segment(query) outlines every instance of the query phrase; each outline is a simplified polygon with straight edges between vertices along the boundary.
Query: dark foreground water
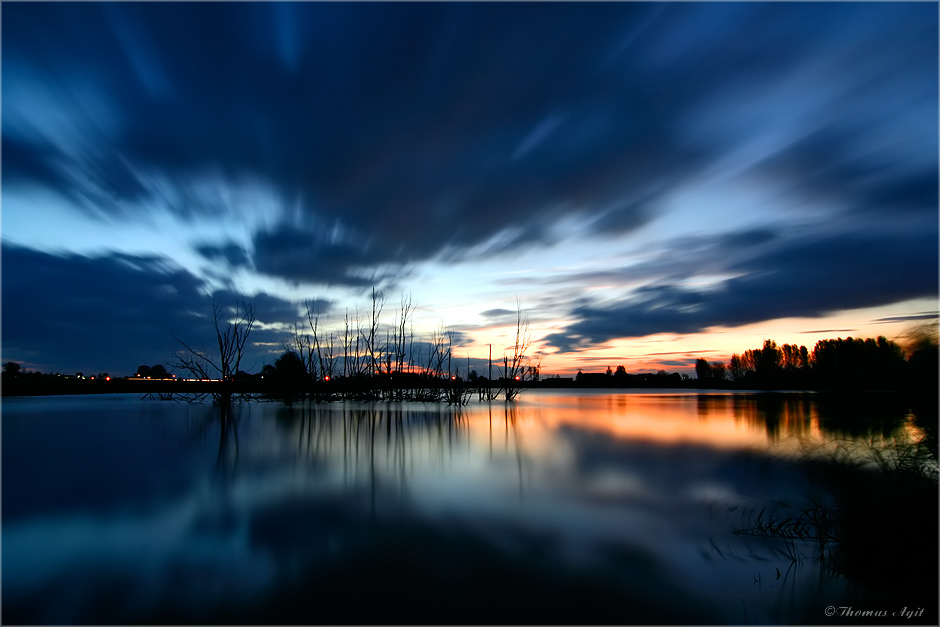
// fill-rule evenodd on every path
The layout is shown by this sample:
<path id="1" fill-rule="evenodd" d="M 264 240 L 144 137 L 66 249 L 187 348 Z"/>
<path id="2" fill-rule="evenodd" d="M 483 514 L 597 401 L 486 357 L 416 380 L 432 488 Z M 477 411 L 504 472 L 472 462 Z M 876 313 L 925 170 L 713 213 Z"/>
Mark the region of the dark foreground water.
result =
<path id="1" fill-rule="evenodd" d="M 517 404 L 473 404 L 461 409 L 433 404 L 341 403 L 287 407 L 273 402 L 236 405 L 227 415 L 211 405 L 143 400 L 131 395 L 4 399 L 2 409 L 2 604 L 4 623 L 553 623 L 809 623 L 854 622 L 852 610 L 901 612 L 874 622 L 913 623 L 924 596 L 884 596 L 840 570 L 818 541 L 738 533 L 774 516 L 778 521 L 810 508 L 830 512 L 836 505 L 832 487 L 803 460 L 844 455 L 922 436 L 905 404 L 863 402 L 851 406 L 806 395 L 715 394 L 527 391 Z M 901 568 L 919 562 L 936 571 L 937 550 L 913 546 L 896 557 Z"/>

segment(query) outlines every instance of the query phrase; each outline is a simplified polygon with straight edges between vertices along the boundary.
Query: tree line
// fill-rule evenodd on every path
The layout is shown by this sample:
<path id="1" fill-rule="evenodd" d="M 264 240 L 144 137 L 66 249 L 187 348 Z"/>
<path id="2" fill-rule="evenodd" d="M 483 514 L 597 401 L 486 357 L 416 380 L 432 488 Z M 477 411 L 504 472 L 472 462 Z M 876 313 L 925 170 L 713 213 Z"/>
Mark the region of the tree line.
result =
<path id="1" fill-rule="evenodd" d="M 936 391 L 938 383 L 938 352 L 936 339 L 929 332 L 920 334 L 906 352 L 901 345 L 882 336 L 875 339 L 851 337 L 819 340 L 811 351 L 805 346 L 790 344 L 779 345 L 772 339 L 765 340 L 761 348 L 747 350 L 740 354 L 733 354 L 727 363 L 697 359 L 695 367 L 696 376 L 700 385 L 724 387 L 767 389 L 852 390 L 895 390 Z"/>
<path id="2" fill-rule="evenodd" d="M 515 341 L 495 363 L 491 355 L 488 376 L 478 375 L 454 353 L 455 336 L 442 325 L 424 339 L 416 338 L 412 321 L 414 310 L 410 297 L 404 297 L 391 323 L 382 319 L 386 300 L 373 288 L 370 308 L 367 314 L 345 312 L 341 329 L 325 330 L 315 305 L 306 300 L 306 326 L 294 325 L 282 354 L 255 376 L 240 370 L 255 321 L 253 306 L 243 301 L 229 307 L 213 302 L 211 320 L 217 345 L 210 349 L 195 348 L 177 333 L 170 332 L 179 345 L 169 366 L 185 376 L 221 382 L 211 394 L 217 402 L 226 403 L 249 387 L 289 401 L 305 397 L 435 401 L 465 404 L 475 391 L 482 399 L 514 399 L 521 389 L 539 380 L 539 361 L 529 354 L 532 341 L 527 319 L 518 303 Z M 695 377 L 665 372 L 628 374 L 622 365 L 602 373 L 577 373 L 574 387 L 710 387 L 736 389 L 877 390 L 910 390 L 936 393 L 938 385 L 937 325 L 920 328 L 907 348 L 882 336 L 875 339 L 843 338 L 819 340 L 813 348 L 765 340 L 762 347 L 733 354 L 727 362 L 695 361 Z M 3 369 L 4 393 L 23 393 L 65 383 L 73 387 L 84 375 L 66 376 L 23 372 L 19 364 L 8 362 Z M 135 374 L 137 378 L 164 379 L 173 377 L 163 365 L 140 366 Z M 96 378 L 105 379 L 108 373 L 100 373 Z M 550 379 L 541 383 L 552 388 Z"/>
<path id="3" fill-rule="evenodd" d="M 636 388 L 667 388 L 688 387 L 691 380 L 688 375 L 681 375 L 676 372 L 670 373 L 664 370 L 660 370 L 655 373 L 639 373 L 633 374 L 627 373 L 625 366 L 620 365 L 613 371 L 609 366 L 604 373 L 583 372 L 579 369 L 575 378 L 575 386 L 580 387 L 613 387 Z"/>

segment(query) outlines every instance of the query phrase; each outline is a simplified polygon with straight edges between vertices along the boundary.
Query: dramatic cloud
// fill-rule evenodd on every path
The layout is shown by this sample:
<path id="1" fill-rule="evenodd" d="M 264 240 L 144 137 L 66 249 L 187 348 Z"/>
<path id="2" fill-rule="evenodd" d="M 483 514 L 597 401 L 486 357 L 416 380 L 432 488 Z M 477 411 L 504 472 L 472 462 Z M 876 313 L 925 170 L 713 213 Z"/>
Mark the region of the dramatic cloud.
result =
<path id="1" fill-rule="evenodd" d="M 548 236 L 542 225 L 563 216 L 576 217 L 609 235 L 637 228 L 652 219 L 664 194 L 741 144 L 726 128 L 747 105 L 724 100 L 736 90 L 790 80 L 795 90 L 829 79 L 841 85 L 821 107 L 806 137 L 766 158 L 755 170 L 822 192 L 831 187 L 857 195 L 860 203 L 891 209 L 936 205 L 935 154 L 914 168 L 884 168 L 894 152 L 885 148 L 869 159 L 856 127 L 898 115 L 904 103 L 878 96 L 880 107 L 841 121 L 860 81 L 876 81 L 881 67 L 893 70 L 885 85 L 909 92 L 920 78 L 935 78 L 921 58 L 925 30 L 912 7 L 856 7 L 848 22 L 840 10 L 816 7 L 647 5 L 378 5 L 114 4 L 61 7 L 8 6 L 6 30 L 4 152 L 14 156 L 3 183 L 50 186 L 101 211 L 122 215 L 136 202 L 163 201 L 174 212 L 212 211 L 214 199 L 198 194 L 199 180 L 212 176 L 234 185 L 248 176 L 265 182 L 280 204 L 362 233 L 372 241 L 368 252 L 348 243 L 312 256 L 314 262 L 332 259 L 327 275 L 336 281 L 358 267 L 420 259 L 477 246 L 508 229 L 517 234 L 513 245 L 537 244 Z M 295 280 L 322 281 L 324 273 L 297 268 L 290 252 L 281 260 L 266 244 L 285 238 L 278 230 L 256 234 L 255 265 L 260 272 Z M 838 82 L 838 56 L 865 51 L 857 76 Z M 875 18 L 908 31 L 900 39 L 858 29 Z M 854 35 L 832 43 L 826 24 L 848 30 Z M 936 98 L 935 81 L 924 80 L 917 98 Z M 55 125 L 43 120 L 51 103 L 59 103 Z M 862 45 L 887 43 L 875 60 Z M 755 123 L 772 124 L 777 111 L 766 110 Z M 721 101 L 723 116 L 712 120 L 706 114 Z M 801 74 L 808 63 L 817 76 Z M 835 126 L 815 133 L 815 124 Z"/>
<path id="2" fill-rule="evenodd" d="M 377 284 L 387 275 L 401 275 L 402 266 L 396 264 L 389 270 L 385 266 L 393 261 L 408 257 L 404 252 L 400 255 L 390 250 L 386 240 L 358 243 L 350 241 L 337 233 L 313 230 L 308 231 L 283 227 L 275 231 L 257 233 L 253 239 L 253 258 L 255 267 L 261 272 L 280 277 L 296 283 L 341 284 L 351 286 L 365 287 Z"/>
<path id="3" fill-rule="evenodd" d="M 180 348 L 169 333 L 174 331 L 195 347 L 212 347 L 215 341 L 210 318 L 213 299 L 227 307 L 242 299 L 253 304 L 258 322 L 283 322 L 300 321 L 298 306 L 273 296 L 260 294 L 250 298 L 221 290 L 208 295 L 204 282 L 164 258 L 138 256 L 116 253 L 94 257 L 73 254 L 56 255 L 4 244 L 2 252 L 3 309 L 2 314 L 4 359 L 18 361 L 40 370 L 62 369 L 65 374 L 80 371 L 90 374 L 107 371 L 117 375 L 133 374 L 139 364 L 168 363 L 172 352 Z M 283 333 L 260 328 L 252 332 L 251 342 L 282 344 L 286 337 Z M 249 361 L 260 367 L 269 358 L 263 349 L 252 349 Z M 55 358 L 55 367 L 45 360 Z"/>
<path id="4" fill-rule="evenodd" d="M 868 135 L 863 129 L 854 129 L 846 123 L 838 132 L 830 128 L 810 134 L 775 153 L 754 167 L 754 171 L 768 181 L 787 181 L 793 196 L 839 203 L 849 210 L 862 213 L 891 214 L 899 212 L 935 212 L 938 204 L 937 163 L 935 159 L 926 159 L 919 164 L 899 163 L 896 155 L 886 151 L 873 152 L 857 145 L 858 138 Z M 932 100 L 936 103 L 937 95 L 934 91 Z"/>
<path id="5" fill-rule="evenodd" d="M 217 262 L 224 262 L 229 268 L 251 267 L 251 261 L 248 252 L 238 244 L 232 243 L 222 245 L 206 244 L 196 246 L 195 251 L 210 261 Z"/>
<path id="6" fill-rule="evenodd" d="M 509 284 L 545 287 L 528 300 L 551 305 L 530 317 L 556 320 L 551 343 L 561 350 L 582 349 L 613 338 L 666 331 L 687 332 L 790 315 L 809 316 L 936 293 L 938 154 L 937 5 L 919 3 L 13 3 L 3 6 L 3 239 L 30 278 L 65 259 L 121 281 L 142 279 L 124 300 L 183 324 L 164 281 L 190 281 L 193 294 L 217 283 L 273 294 L 269 316 L 290 325 L 296 293 L 315 288 L 327 308 L 370 287 L 409 292 L 414 284 L 460 269 L 448 282 L 423 284 L 443 306 L 475 313 L 457 324 L 467 330 L 504 319 Z M 58 349 L 30 320 L 4 311 L 4 351 L 29 348 L 39 362 Z M 120 314 L 118 288 L 85 282 L 88 302 L 76 324 L 115 316 L 136 339 L 144 333 Z M 34 282 L 3 286 L 4 303 L 39 304 L 53 316 L 52 300 Z M 470 274 L 469 268 L 557 254 L 568 257 L 530 262 L 540 272 Z M 622 288 L 616 302 L 586 297 L 604 281 Z M 153 265 L 184 246 L 183 272 Z M 462 303 L 460 290 L 503 297 L 493 302 Z M 682 282 L 710 274 L 711 288 L 697 291 Z M 572 271 L 544 273 L 542 267 L 570 263 Z M 134 226 L 134 241 L 113 236 Z M 65 248 L 84 255 L 40 253 Z M 121 269 L 136 262 L 140 276 Z"/>
<path id="7" fill-rule="evenodd" d="M 623 337 L 637 337 L 658 333 L 691 334 L 717 326 L 731 327 L 786 317 L 817 317 L 843 310 L 876 306 L 908 299 L 936 297 L 939 282 L 936 264 L 923 266 L 925 261 L 936 258 L 938 232 L 935 228 L 903 239 L 885 238 L 869 233 L 845 233 L 838 236 L 771 240 L 772 246 L 752 248 L 748 257 L 729 255 L 724 263 L 713 255 L 723 249 L 707 246 L 697 255 L 687 250 L 683 259 L 688 271 L 678 278 L 688 278 L 701 269 L 732 274 L 734 278 L 716 282 L 704 291 L 679 282 L 653 283 L 639 287 L 622 301 L 597 305 L 586 302 L 572 313 L 579 320 L 547 338 L 548 343 L 562 351 L 578 350 Z M 626 268 L 622 273 L 629 278 L 632 269 Z"/>

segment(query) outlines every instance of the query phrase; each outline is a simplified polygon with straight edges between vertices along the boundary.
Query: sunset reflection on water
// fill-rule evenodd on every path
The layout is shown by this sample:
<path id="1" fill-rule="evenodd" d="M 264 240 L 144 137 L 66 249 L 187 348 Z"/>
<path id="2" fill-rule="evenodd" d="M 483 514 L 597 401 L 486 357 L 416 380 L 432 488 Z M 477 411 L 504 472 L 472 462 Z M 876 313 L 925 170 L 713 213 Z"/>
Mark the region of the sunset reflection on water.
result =
<path id="1" fill-rule="evenodd" d="M 799 504 L 826 494 L 796 463 L 800 452 L 916 433 L 903 407 L 881 406 L 867 415 L 805 395 L 530 390 L 516 403 L 472 403 L 466 407 L 413 403 L 248 403 L 223 413 L 216 407 L 122 397 L 25 399 L 3 404 L 3 573 L 5 617 L 38 622 L 232 622 L 235 606 L 254 622 L 461 622 L 507 622 L 507 617 L 467 603 L 470 596 L 500 595 L 505 588 L 491 571 L 517 570 L 514 588 L 532 621 L 564 616 L 563 622 L 739 622 L 742 599 L 752 621 L 782 622 L 812 619 L 820 595 L 837 598 L 845 584 L 824 577 L 811 561 L 797 568 L 782 560 L 774 545 L 733 535 L 732 529 L 746 523 L 743 512 L 773 503 Z M 390 608 L 409 595 L 404 590 L 436 588 L 437 609 L 397 609 L 394 614 L 345 614 L 344 587 L 306 603 L 309 587 L 339 586 L 347 578 Z M 570 589 L 583 589 L 591 608 L 578 615 L 563 599 Z M 116 580 L 135 603 L 101 605 Z M 48 596 L 68 581 L 71 594 Z M 755 576 L 772 583 L 755 588 Z M 370 572 L 383 583 L 366 584 Z M 788 574 L 777 583 L 775 569 Z"/>

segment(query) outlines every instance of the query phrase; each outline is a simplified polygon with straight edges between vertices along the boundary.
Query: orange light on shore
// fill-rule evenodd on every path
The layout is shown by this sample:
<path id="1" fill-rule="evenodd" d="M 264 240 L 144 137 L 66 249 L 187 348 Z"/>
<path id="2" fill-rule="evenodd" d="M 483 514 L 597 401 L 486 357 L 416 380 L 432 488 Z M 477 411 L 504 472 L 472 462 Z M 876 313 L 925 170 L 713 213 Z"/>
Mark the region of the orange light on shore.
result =
<path id="1" fill-rule="evenodd" d="M 324 381 L 328 381 L 330 380 L 330 376 L 328 375 L 327 374 L 324 378 Z"/>
<path id="2" fill-rule="evenodd" d="M 111 377 L 110 379 L 110 376 L 106 376 L 105 379 L 106 381 L 110 381 Z"/>

